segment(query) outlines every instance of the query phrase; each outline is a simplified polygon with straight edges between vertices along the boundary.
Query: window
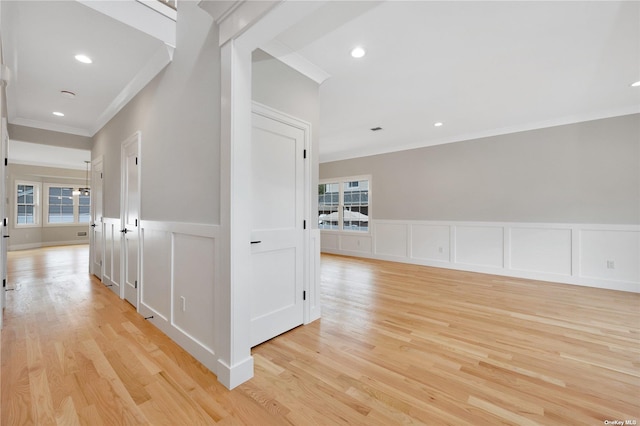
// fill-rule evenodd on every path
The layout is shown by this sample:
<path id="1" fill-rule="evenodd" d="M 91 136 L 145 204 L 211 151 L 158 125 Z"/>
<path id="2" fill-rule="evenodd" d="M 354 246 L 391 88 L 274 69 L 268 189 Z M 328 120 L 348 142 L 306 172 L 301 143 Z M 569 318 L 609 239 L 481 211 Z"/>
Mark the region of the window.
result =
<path id="1" fill-rule="evenodd" d="M 72 225 L 84 224 L 90 222 L 90 195 L 74 194 L 74 189 L 72 185 L 58 184 L 48 184 L 45 186 L 46 202 L 45 209 L 46 213 L 45 220 L 45 225 L 51 226 Z"/>
<path id="2" fill-rule="evenodd" d="M 16 216 L 16 226 L 20 227 L 33 226 L 37 226 L 39 223 L 39 183 L 23 182 L 16 182 L 16 208 L 15 212 Z"/>
<path id="3" fill-rule="evenodd" d="M 344 178 L 320 183 L 318 193 L 319 229 L 369 232 L 370 202 L 370 177 L 366 177 Z"/>

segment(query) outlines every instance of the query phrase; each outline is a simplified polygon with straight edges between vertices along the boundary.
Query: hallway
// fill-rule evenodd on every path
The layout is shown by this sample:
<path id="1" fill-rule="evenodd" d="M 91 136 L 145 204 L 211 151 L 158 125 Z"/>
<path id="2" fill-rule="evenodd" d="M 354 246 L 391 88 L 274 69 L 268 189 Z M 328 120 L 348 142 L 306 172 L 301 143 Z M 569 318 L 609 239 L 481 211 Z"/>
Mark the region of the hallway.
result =
<path id="1" fill-rule="evenodd" d="M 255 378 L 228 392 L 212 374 L 87 272 L 88 246 L 67 246 L 9 253 L 9 284 L 17 289 L 8 292 L 1 351 L 1 425 L 98 425 L 141 424 L 164 425 L 228 424 L 271 425 L 350 424 L 354 425 L 433 424 L 602 425 L 604 420 L 640 420 L 640 342 L 640 295 L 636 294 L 338 256 L 323 255 L 322 274 L 323 319 L 298 328 L 254 348 Z"/>

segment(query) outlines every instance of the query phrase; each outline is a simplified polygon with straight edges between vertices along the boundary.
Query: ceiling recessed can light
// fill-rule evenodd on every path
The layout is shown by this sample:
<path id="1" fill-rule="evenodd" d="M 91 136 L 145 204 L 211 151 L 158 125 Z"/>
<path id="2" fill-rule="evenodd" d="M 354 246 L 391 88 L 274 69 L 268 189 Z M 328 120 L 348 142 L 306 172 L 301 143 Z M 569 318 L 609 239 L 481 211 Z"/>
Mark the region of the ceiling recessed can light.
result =
<path id="1" fill-rule="evenodd" d="M 443 123 L 441 122 L 436 122 L 435 124 L 434 122 L 434 127 L 439 127 L 443 126 Z"/>
<path id="2" fill-rule="evenodd" d="M 359 46 L 354 48 L 351 51 L 351 56 L 354 58 L 361 58 L 365 56 L 366 52 L 364 48 Z"/>
<path id="3" fill-rule="evenodd" d="M 83 54 L 79 54 L 75 56 L 75 59 L 81 63 L 90 64 L 92 63 L 92 59 L 87 56 Z"/>
<path id="4" fill-rule="evenodd" d="M 54 114 L 53 115 L 60 117 L 63 117 L 65 114 L 61 112 L 56 111 L 52 113 Z"/>
<path id="5" fill-rule="evenodd" d="M 633 87 L 640 87 L 640 81 L 637 81 L 633 83 L 630 85 Z"/>

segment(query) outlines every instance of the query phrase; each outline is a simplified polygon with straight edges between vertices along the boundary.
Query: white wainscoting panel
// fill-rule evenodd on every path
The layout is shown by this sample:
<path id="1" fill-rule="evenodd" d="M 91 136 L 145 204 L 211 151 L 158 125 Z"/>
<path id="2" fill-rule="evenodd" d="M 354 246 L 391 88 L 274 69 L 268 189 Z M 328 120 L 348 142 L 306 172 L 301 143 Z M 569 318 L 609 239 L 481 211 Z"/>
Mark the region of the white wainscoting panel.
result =
<path id="1" fill-rule="evenodd" d="M 142 258 L 142 273 L 144 285 L 141 286 L 140 297 L 140 302 L 154 311 L 154 315 L 160 315 L 165 321 L 169 320 L 171 312 L 171 268 L 172 264 L 171 253 L 171 235 L 168 231 L 143 228 L 141 230 L 141 249 L 144 255 Z"/>
<path id="2" fill-rule="evenodd" d="M 348 252 L 361 253 L 372 253 L 372 241 L 371 237 L 367 234 L 360 235 L 348 234 L 339 234 L 340 242 L 340 249 Z"/>
<path id="3" fill-rule="evenodd" d="M 502 268 L 504 263 L 504 231 L 503 227 L 489 226 L 456 226 L 455 231 L 455 262 L 461 264 L 471 265 L 496 268 Z"/>
<path id="4" fill-rule="evenodd" d="M 582 230 L 580 234 L 580 275 L 584 277 L 607 280 L 627 282 L 640 282 L 640 231 L 636 232 L 613 230 Z"/>
<path id="5" fill-rule="evenodd" d="M 217 361 L 215 354 L 215 330 L 213 302 L 214 287 L 218 279 L 219 254 L 217 248 L 220 230 L 218 225 L 196 224 L 142 220 L 140 224 L 141 232 L 141 297 L 139 312 L 208 368 L 216 373 Z"/>
<path id="6" fill-rule="evenodd" d="M 121 235 L 120 228 L 120 218 L 109 218 L 103 217 L 104 253 L 104 263 L 103 282 L 117 295 L 121 298 L 120 274 L 121 276 L 120 265 Z"/>
<path id="7" fill-rule="evenodd" d="M 339 234 L 336 232 L 321 232 L 321 245 L 323 249 L 339 250 L 340 247 L 339 242 Z"/>
<path id="8" fill-rule="evenodd" d="M 378 222 L 376 222 L 373 227 L 374 229 L 375 253 L 383 256 L 404 257 L 408 257 L 408 226 L 405 224 Z"/>
<path id="9" fill-rule="evenodd" d="M 215 246 L 215 240 L 211 238 L 181 234 L 174 234 L 173 249 L 173 271 L 172 275 L 173 287 L 173 325 L 214 354 L 214 344 L 215 340 L 214 331 L 214 289 L 216 273 L 213 260 L 216 259 Z"/>
<path id="10" fill-rule="evenodd" d="M 411 233 L 411 254 L 414 259 L 439 261 L 446 262 L 450 262 L 450 239 L 451 227 L 444 225 L 428 225 L 412 224 L 410 229 Z"/>
<path id="11" fill-rule="evenodd" d="M 640 292 L 640 225 L 632 225 L 481 222 L 376 220 L 370 222 L 371 234 L 357 236 L 352 233 L 321 230 L 321 252 L 357 256 L 469 271 L 634 292 Z M 359 250 L 354 241 L 371 237 L 375 242 L 373 251 Z"/>
<path id="12" fill-rule="evenodd" d="M 304 323 L 307 324 L 321 317 L 321 306 L 320 302 L 321 298 L 320 288 L 321 280 L 321 263 L 320 259 L 321 245 L 321 232 L 317 229 L 311 229 L 309 235 L 310 240 L 309 249 L 308 270 L 309 274 L 308 279 L 309 286 L 307 290 L 307 299 L 308 303 L 305 306 L 305 314 Z"/>
<path id="13" fill-rule="evenodd" d="M 552 273 L 562 275 L 571 275 L 572 247 L 572 234 L 571 229 L 520 228 L 514 227 L 510 229 L 511 269 L 532 272 Z"/>

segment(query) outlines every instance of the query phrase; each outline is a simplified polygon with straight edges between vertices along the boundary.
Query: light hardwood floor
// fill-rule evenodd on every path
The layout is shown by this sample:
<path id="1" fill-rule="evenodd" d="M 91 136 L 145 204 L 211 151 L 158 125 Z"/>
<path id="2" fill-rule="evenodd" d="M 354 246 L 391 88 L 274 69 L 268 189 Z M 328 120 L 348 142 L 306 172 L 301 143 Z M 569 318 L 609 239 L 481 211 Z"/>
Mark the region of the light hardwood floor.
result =
<path id="1" fill-rule="evenodd" d="M 603 425 L 606 420 L 640 420 L 640 295 L 368 260 L 322 255 L 323 318 L 308 326 L 301 327 L 254 348 L 255 377 L 231 392 L 223 388 L 212 374 L 87 273 L 88 252 L 86 245 L 10 253 L 9 278 L 14 291 L 8 291 L 1 345 L 1 425 L 116 425 L 121 424 L 186 425 L 207 424 L 292 425 L 333 424 L 373 425 L 416 424 L 443 425 L 543 424 L 554 425 Z"/>

